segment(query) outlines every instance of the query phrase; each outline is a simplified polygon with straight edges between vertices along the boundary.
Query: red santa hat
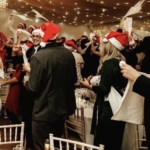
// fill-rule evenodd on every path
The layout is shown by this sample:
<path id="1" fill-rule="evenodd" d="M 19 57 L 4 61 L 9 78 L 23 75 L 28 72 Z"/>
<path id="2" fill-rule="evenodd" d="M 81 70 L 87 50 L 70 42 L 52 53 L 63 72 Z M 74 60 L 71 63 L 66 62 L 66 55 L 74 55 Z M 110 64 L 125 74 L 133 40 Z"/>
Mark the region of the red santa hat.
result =
<path id="1" fill-rule="evenodd" d="M 100 36 L 95 35 L 96 36 L 91 37 L 93 38 L 91 39 L 97 43 L 100 43 Z"/>
<path id="2" fill-rule="evenodd" d="M 0 48 L 1 50 L 4 46 L 4 44 L 7 40 L 7 38 L 1 31 L 0 33 Z"/>
<path id="3" fill-rule="evenodd" d="M 29 41 L 28 42 L 20 46 L 25 50 L 26 51 L 33 46 L 33 43 Z"/>
<path id="4" fill-rule="evenodd" d="M 77 49 L 75 42 L 71 40 L 67 40 L 66 42 L 65 40 L 64 47 L 70 50 L 76 51 Z"/>
<path id="5" fill-rule="evenodd" d="M 17 24 L 20 25 L 18 24 L 22 25 L 23 29 L 26 29 L 26 23 L 19 22 L 21 23 Z"/>
<path id="6" fill-rule="evenodd" d="M 128 34 L 126 33 L 122 33 L 113 31 L 109 33 L 108 33 L 103 40 L 103 42 L 107 42 L 110 41 L 117 49 L 122 50 L 125 48 L 128 43 Z"/>
<path id="7" fill-rule="evenodd" d="M 30 25 L 28 26 L 34 30 L 37 28 L 33 25 Z"/>
<path id="8" fill-rule="evenodd" d="M 6 42 L 7 41 L 7 37 L 1 32 L 0 33 L 0 39 L 2 42 Z"/>
<path id="9" fill-rule="evenodd" d="M 58 38 L 57 36 L 56 41 L 56 43 L 63 43 L 67 40 L 66 39 L 65 37 Z"/>
<path id="10" fill-rule="evenodd" d="M 41 29 L 44 33 L 43 39 L 42 40 L 44 41 L 39 44 L 43 47 L 45 47 L 47 42 L 50 40 L 56 40 L 56 39 L 58 35 L 61 30 L 61 27 L 60 27 L 52 22 L 49 22 L 42 24 L 40 28 L 41 28 Z"/>

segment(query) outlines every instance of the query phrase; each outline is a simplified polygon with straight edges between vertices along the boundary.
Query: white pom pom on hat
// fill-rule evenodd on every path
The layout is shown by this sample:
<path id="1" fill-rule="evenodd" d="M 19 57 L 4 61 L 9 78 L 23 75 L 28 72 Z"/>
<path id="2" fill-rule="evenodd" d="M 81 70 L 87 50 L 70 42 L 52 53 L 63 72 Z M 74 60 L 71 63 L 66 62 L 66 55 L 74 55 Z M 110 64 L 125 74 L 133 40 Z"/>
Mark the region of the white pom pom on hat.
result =
<path id="1" fill-rule="evenodd" d="M 40 42 L 40 46 L 43 47 L 47 46 L 46 45 L 46 43 L 44 42 Z"/>

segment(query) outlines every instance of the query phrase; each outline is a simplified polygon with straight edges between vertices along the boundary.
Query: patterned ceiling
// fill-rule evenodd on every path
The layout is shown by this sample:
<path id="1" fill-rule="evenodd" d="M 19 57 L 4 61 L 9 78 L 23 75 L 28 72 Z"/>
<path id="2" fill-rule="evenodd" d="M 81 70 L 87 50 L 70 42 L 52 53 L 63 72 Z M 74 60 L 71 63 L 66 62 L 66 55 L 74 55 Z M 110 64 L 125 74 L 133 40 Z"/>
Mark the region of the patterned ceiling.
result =
<path id="1" fill-rule="evenodd" d="M 7 0 L 8 4 L 8 8 L 13 9 L 22 14 L 24 14 L 29 17 L 35 17 L 35 15 L 32 11 L 32 9 L 34 9 L 41 13 L 41 14 L 49 20 L 53 20 L 56 23 L 62 23 L 62 22 L 69 25 L 98 25 L 104 23 L 118 22 L 126 13 L 128 10 L 138 2 L 138 0 L 102 0 L 104 1 L 98 0 Z M 149 17 L 150 15 L 150 0 L 145 0 L 142 10 L 139 14 L 138 14 L 133 17 L 138 18 Z"/>

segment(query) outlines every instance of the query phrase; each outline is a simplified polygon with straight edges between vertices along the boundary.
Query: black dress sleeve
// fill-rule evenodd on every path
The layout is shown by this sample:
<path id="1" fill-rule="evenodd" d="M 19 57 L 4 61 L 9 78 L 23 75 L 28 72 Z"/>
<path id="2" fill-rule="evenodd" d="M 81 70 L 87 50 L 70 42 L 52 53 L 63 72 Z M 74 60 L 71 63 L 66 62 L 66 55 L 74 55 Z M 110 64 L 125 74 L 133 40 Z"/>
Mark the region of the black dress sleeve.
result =
<path id="1" fill-rule="evenodd" d="M 150 79 L 143 75 L 139 76 L 141 77 L 138 77 L 133 86 L 133 92 L 135 92 L 139 94 L 144 97 L 148 97 L 146 96 L 150 95 Z"/>

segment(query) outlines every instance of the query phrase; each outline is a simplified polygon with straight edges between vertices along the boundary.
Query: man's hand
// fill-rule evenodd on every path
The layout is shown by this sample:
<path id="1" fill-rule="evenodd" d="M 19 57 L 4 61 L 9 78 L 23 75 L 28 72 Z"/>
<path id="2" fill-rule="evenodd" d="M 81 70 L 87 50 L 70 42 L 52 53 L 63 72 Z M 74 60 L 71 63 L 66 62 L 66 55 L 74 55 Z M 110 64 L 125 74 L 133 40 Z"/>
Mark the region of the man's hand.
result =
<path id="1" fill-rule="evenodd" d="M 124 63 L 121 67 L 122 71 L 121 69 L 121 72 L 125 78 L 130 79 L 128 80 L 134 81 L 142 74 L 136 70 L 129 65 L 125 64 Z"/>
<path id="2" fill-rule="evenodd" d="M 84 81 L 79 81 L 81 84 L 82 85 L 85 87 L 88 87 L 89 85 L 89 81 L 85 78 L 84 77 Z"/>
<path id="3" fill-rule="evenodd" d="M 20 45 L 14 45 L 12 51 L 15 52 L 16 52 L 21 49 Z"/>
<path id="4" fill-rule="evenodd" d="M 8 68 L 7 71 L 9 73 L 13 73 L 17 70 L 10 68 Z"/>
<path id="5" fill-rule="evenodd" d="M 90 76 L 88 76 L 87 80 L 90 84 L 90 80 L 91 80 L 93 76 L 91 74 Z"/>

